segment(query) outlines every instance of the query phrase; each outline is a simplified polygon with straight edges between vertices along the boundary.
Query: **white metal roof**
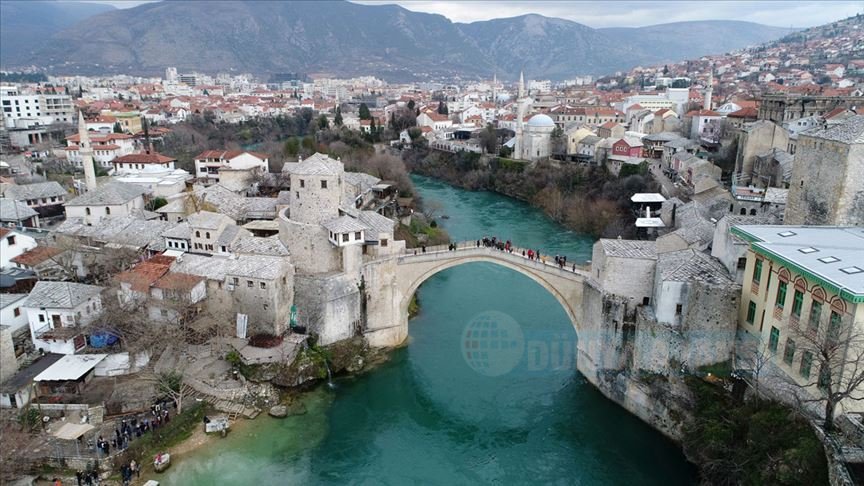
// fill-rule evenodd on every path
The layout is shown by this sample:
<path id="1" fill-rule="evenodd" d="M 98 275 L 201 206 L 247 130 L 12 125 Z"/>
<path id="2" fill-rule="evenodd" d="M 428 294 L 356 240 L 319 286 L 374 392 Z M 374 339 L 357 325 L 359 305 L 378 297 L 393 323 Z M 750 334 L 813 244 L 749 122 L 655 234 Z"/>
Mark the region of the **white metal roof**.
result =
<path id="1" fill-rule="evenodd" d="M 79 355 L 66 355 L 46 369 L 34 378 L 35 382 L 48 381 L 59 381 L 76 380 L 83 376 L 91 370 L 100 362 L 106 358 L 108 354 L 81 354 Z"/>
<path id="2" fill-rule="evenodd" d="M 658 193 L 636 193 L 631 197 L 631 201 L 635 203 L 646 203 L 657 202 L 661 203 L 666 201 L 665 197 Z"/>

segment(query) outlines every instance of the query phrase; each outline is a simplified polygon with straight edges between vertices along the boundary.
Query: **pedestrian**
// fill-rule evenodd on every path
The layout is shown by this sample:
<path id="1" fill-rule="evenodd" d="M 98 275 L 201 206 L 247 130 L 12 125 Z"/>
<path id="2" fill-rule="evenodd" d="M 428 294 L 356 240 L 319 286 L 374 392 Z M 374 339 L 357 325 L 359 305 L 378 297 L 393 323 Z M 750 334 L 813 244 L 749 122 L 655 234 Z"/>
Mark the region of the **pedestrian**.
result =
<path id="1" fill-rule="evenodd" d="M 75 474 L 77 483 L 78 486 L 82 486 L 83 476 L 83 471 L 79 470 L 77 470 Z"/>

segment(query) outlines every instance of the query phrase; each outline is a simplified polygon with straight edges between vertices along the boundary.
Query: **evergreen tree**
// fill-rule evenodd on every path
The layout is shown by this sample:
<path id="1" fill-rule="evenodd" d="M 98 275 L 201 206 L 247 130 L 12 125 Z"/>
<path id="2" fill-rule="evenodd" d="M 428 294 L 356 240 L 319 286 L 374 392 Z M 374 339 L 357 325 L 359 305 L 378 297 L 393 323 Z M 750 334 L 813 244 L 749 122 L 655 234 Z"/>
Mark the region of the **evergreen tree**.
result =
<path id="1" fill-rule="evenodd" d="M 123 133 L 122 127 L 120 123 L 121 122 L 115 122 L 113 126 L 113 133 Z"/>
<path id="2" fill-rule="evenodd" d="M 409 110 L 414 110 L 415 106 L 415 103 L 413 99 L 407 103 L 407 106 Z"/>
<path id="3" fill-rule="evenodd" d="M 360 107 L 359 108 L 359 118 L 362 120 L 368 120 L 372 119 L 370 111 L 368 107 L 365 103 L 361 103 Z"/>
<path id="4" fill-rule="evenodd" d="M 343 120 L 340 107 L 336 107 L 336 114 L 334 120 L 334 124 L 340 128 L 343 124 Z"/>
<path id="5" fill-rule="evenodd" d="M 447 115 L 449 114 L 448 108 L 444 101 L 439 101 L 439 106 L 438 104 L 437 112 L 438 114 Z"/>
<path id="6" fill-rule="evenodd" d="M 318 119 L 318 127 L 320 130 L 324 130 L 328 128 L 329 126 L 329 122 L 326 116 L 327 115 L 321 114 Z"/>
<path id="7" fill-rule="evenodd" d="M 389 121 L 389 125 L 390 129 L 396 131 L 395 114 L 394 112 L 391 112 Z"/>

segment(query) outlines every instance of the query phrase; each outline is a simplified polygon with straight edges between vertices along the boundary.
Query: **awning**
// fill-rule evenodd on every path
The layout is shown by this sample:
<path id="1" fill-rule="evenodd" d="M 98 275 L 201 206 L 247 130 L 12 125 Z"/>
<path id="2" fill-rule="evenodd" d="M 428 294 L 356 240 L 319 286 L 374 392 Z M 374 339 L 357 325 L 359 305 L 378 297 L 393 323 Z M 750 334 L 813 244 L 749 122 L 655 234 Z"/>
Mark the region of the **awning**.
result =
<path id="1" fill-rule="evenodd" d="M 96 427 L 88 423 L 82 424 L 64 423 L 59 429 L 52 433 L 56 438 L 67 440 L 75 440 Z"/>

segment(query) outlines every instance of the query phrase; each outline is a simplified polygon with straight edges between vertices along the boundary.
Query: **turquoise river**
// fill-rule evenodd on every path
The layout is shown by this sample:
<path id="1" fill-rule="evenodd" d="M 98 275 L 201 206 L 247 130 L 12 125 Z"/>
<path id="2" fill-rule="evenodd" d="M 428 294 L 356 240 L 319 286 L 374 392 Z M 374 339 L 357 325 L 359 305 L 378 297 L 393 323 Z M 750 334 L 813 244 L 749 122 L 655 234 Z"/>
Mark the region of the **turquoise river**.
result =
<path id="1" fill-rule="evenodd" d="M 575 368 L 574 353 L 577 335 L 559 303 L 539 285 L 516 272 L 488 263 L 471 263 L 432 276 L 419 290 L 421 313 L 411 321 L 409 343 L 392 353 L 391 360 L 360 376 L 335 379 L 334 387 L 321 386 L 305 396 L 308 414 L 280 420 L 263 417 L 242 425 L 225 439 L 216 440 L 176 461 L 169 471 L 157 478 L 165 485 L 268 485 L 313 484 L 456 485 L 471 484 L 664 485 L 695 484 L 697 473 L 674 444 L 597 392 Z M 581 263 L 590 258 L 592 240 L 561 227 L 530 206 L 494 193 L 464 191 L 429 178 L 413 177 L 417 190 L 426 201 L 439 201 L 443 206 L 441 222 L 455 241 L 496 236 L 550 255 L 561 254 Z M 465 358 L 463 337 L 468 329 L 494 329 L 508 332 L 503 344 L 483 342 L 487 353 L 479 361 Z"/>

